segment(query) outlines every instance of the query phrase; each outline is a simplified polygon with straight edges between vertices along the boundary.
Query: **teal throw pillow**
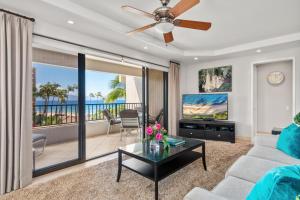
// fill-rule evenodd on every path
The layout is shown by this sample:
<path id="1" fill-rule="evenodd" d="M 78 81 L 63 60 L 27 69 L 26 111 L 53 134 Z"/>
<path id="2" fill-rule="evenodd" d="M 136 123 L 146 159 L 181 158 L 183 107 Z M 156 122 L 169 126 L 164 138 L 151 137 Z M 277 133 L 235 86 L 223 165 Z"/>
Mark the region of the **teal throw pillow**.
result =
<path id="1" fill-rule="evenodd" d="M 290 156 L 295 158 L 300 159 L 300 127 L 293 123 L 287 127 L 283 129 L 281 133 L 277 142 L 277 149 L 278 149 Z"/>
<path id="2" fill-rule="evenodd" d="M 295 200 L 300 193 L 300 165 L 293 165 L 289 166 L 286 166 L 275 168 L 267 172 L 255 185 L 247 197 L 247 200 Z"/>

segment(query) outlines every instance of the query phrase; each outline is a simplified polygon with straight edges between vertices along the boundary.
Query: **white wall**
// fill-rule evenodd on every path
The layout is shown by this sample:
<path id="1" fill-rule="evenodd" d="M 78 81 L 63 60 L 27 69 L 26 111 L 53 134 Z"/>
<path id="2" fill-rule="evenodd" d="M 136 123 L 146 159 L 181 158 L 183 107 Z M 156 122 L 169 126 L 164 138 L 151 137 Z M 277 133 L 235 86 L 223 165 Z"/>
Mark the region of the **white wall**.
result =
<path id="1" fill-rule="evenodd" d="M 126 75 L 126 103 L 142 103 L 142 77 L 132 76 Z"/>
<path id="2" fill-rule="evenodd" d="M 65 124 L 67 125 L 40 127 L 34 128 L 32 132 L 34 133 L 41 134 L 45 134 L 47 138 L 47 143 L 48 145 L 53 144 L 64 143 L 69 141 L 73 141 L 78 139 L 78 124 Z M 97 121 L 87 121 L 86 124 L 86 138 L 90 137 L 102 135 L 107 134 L 108 124 L 106 120 L 99 120 Z M 112 131 L 111 129 L 110 133 L 116 133 L 120 131 L 120 125 L 114 125 L 116 126 L 112 126 Z"/>
<path id="3" fill-rule="evenodd" d="M 181 66 L 181 73 L 180 77 L 181 85 L 181 94 L 188 93 L 198 93 L 198 71 L 203 68 L 218 67 L 218 66 L 231 65 L 233 66 L 233 91 L 229 95 L 229 120 L 236 121 L 236 131 L 237 137 L 251 137 L 252 120 L 251 119 L 251 70 L 252 64 L 258 62 L 267 60 L 283 58 L 290 57 L 294 57 L 296 65 L 296 90 L 296 101 L 295 109 L 296 107 L 296 112 L 300 112 L 300 47 L 296 47 L 288 49 L 266 53 L 255 54 L 250 56 L 238 57 L 227 59 L 218 60 L 200 63 L 186 66 L 184 65 Z"/>

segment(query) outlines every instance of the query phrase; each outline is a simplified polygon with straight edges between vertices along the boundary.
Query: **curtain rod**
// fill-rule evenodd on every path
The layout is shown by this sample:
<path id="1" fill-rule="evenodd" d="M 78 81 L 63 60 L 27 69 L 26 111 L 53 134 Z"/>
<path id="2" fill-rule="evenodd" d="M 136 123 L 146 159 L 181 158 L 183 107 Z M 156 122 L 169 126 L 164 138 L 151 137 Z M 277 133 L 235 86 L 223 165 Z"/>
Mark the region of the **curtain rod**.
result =
<path id="1" fill-rule="evenodd" d="M 119 54 L 107 51 L 92 47 L 76 43 L 60 39 L 44 35 L 36 33 L 33 33 L 34 36 L 42 37 L 45 38 L 61 42 L 66 43 L 77 46 L 84 48 L 85 48 L 97 51 L 115 56 L 118 56 L 122 58 L 132 59 L 133 60 L 146 63 L 152 65 L 161 66 L 159 67 L 169 68 L 169 67 L 159 64 L 151 62 L 146 61 L 139 59 L 127 56 L 126 56 Z"/>
<path id="2" fill-rule="evenodd" d="M 0 8 L 0 11 L 10 14 L 23 18 L 29 20 L 33 22 L 35 22 L 35 19 L 33 18 L 28 17 L 14 12 L 10 11 Z"/>
<path id="3" fill-rule="evenodd" d="M 180 65 L 180 63 L 176 61 L 171 60 L 170 63 L 174 63 L 175 64 Z"/>

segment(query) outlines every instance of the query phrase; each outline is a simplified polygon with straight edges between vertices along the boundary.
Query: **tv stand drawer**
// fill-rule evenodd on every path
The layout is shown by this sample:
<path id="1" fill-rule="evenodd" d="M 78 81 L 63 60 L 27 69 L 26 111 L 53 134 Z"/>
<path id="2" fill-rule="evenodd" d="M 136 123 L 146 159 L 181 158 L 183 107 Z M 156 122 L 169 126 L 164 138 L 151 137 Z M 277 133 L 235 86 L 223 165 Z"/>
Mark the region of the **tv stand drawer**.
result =
<path id="1" fill-rule="evenodd" d="M 204 133 L 199 131 L 200 130 L 194 129 L 188 129 L 180 128 L 179 132 L 179 136 L 184 137 L 193 138 L 204 139 L 205 137 Z"/>
<path id="2" fill-rule="evenodd" d="M 231 132 L 212 132 L 209 131 L 205 132 L 205 138 L 209 140 L 227 141 L 232 142 L 234 139 L 234 134 Z"/>

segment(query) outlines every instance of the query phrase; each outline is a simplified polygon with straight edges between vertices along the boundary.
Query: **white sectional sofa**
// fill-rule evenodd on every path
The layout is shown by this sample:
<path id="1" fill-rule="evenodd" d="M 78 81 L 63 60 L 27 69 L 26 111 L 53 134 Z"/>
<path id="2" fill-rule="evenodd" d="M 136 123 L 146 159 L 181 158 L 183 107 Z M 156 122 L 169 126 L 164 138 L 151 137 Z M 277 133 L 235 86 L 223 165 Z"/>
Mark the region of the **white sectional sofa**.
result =
<path id="1" fill-rule="evenodd" d="M 184 200 L 244 200 L 255 184 L 266 172 L 273 168 L 280 166 L 298 164 L 300 165 L 300 160 L 291 157 L 276 149 L 276 144 L 279 136 L 269 135 L 260 135 L 256 137 L 254 146 L 245 156 L 241 156 L 227 171 L 224 179 L 211 191 L 196 187 L 189 192 L 184 198 Z"/>

